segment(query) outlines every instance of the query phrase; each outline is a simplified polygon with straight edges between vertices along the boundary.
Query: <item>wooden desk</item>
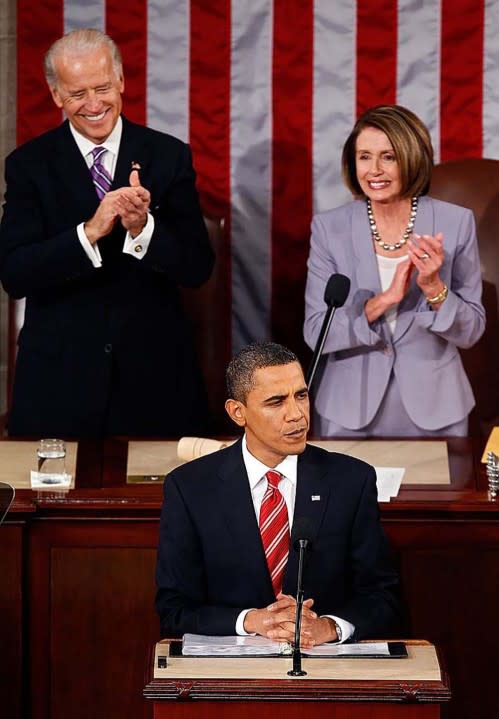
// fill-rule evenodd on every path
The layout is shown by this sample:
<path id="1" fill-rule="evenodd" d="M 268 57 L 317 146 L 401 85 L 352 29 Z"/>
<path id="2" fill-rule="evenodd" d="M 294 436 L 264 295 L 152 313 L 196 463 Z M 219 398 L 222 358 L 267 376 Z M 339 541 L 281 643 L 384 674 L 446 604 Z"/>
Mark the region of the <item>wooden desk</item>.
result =
<path id="1" fill-rule="evenodd" d="M 437 719 L 440 715 L 440 705 L 450 699 L 448 680 L 440 667 L 435 647 L 426 643 L 408 645 L 408 659 L 302 659 L 307 676 L 302 678 L 291 678 L 286 675 L 292 664 L 292 658 L 209 658 L 169 657 L 169 643 L 163 640 L 154 647 L 149 664 L 149 676 L 143 694 L 152 701 L 154 719 L 217 719 L 221 717 L 289 719 L 301 719 L 304 714 L 314 718 L 385 719 L 426 718 Z M 167 668 L 160 668 L 162 658 L 167 658 Z"/>
<path id="2" fill-rule="evenodd" d="M 0 527 L 0 568 L 7 581 L 0 581 L 0 597 L 4 611 L 0 634 L 3 667 L 0 673 L 0 694 L 7 702 L 9 719 L 17 719 L 23 701 L 26 719 L 86 719 L 90 716 L 118 716 L 122 719 L 151 717 L 152 706 L 142 698 L 144 656 L 158 638 L 159 625 L 154 608 L 154 572 L 162 485 L 125 485 L 126 441 L 108 443 L 95 463 L 77 454 L 76 488 L 64 493 L 19 490 L 5 524 Z M 484 446 L 457 439 L 449 443 L 450 486 L 404 485 L 397 500 L 381 505 L 382 522 L 398 558 L 410 634 L 429 640 L 441 649 L 451 681 L 452 695 L 447 711 L 448 719 L 495 719 L 497 712 L 494 694 L 495 660 L 499 637 L 497 602 L 499 593 L 499 505 L 487 499 L 485 472 L 477 460 Z"/>

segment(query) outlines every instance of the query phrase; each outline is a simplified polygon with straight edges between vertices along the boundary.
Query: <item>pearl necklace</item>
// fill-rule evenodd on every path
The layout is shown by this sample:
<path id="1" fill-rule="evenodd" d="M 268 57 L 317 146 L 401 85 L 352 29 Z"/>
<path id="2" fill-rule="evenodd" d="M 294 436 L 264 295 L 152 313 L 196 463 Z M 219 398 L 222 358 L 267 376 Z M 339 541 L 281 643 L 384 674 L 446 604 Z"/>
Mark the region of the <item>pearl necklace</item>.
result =
<path id="1" fill-rule="evenodd" d="M 383 241 L 378 232 L 370 199 L 367 197 L 367 211 L 370 228 L 373 240 L 381 246 L 381 248 L 387 251 L 394 251 L 400 249 L 407 241 L 409 239 L 413 229 L 417 211 L 418 203 L 418 198 L 414 196 L 411 200 L 411 210 L 408 224 L 400 240 L 394 244 L 389 244 Z"/>

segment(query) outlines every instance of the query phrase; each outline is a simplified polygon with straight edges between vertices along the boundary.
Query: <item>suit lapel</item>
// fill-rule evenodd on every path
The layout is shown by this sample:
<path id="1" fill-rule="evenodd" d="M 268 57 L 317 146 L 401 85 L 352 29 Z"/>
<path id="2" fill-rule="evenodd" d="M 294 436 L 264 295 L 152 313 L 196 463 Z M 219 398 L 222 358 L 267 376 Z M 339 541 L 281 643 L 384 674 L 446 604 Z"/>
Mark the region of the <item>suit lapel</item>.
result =
<path id="1" fill-rule="evenodd" d="M 144 145 L 143 128 L 138 127 L 131 123 L 123 117 L 123 128 L 119 151 L 117 159 L 114 177 L 111 190 L 121 187 L 130 185 L 129 180 L 132 164 L 136 164 L 140 165 L 140 173 L 142 177 L 146 174 L 149 163 L 149 158 Z"/>
<path id="2" fill-rule="evenodd" d="M 328 482 L 324 482 L 323 478 L 326 473 L 326 468 L 312 458 L 308 446 L 304 453 L 298 457 L 297 485 L 296 490 L 293 526 L 298 519 L 306 518 L 310 522 L 312 534 L 311 540 L 313 544 L 315 538 L 319 532 L 329 500 L 330 488 Z M 298 569 L 298 552 L 291 546 L 283 584 L 283 592 L 295 595 L 296 590 L 296 581 Z"/>
<path id="3" fill-rule="evenodd" d="M 381 287 L 376 255 L 373 248 L 371 238 L 371 233 L 368 220 L 366 204 L 363 200 L 359 200 L 354 203 L 352 221 L 352 236 L 353 250 L 355 257 L 355 272 L 357 280 L 356 285 L 359 288 L 372 287 L 376 294 L 381 293 Z"/>
<path id="4" fill-rule="evenodd" d="M 61 197 L 60 212 L 66 212 L 72 223 L 74 217 L 90 218 L 94 213 L 99 202 L 88 167 L 70 131 L 68 121 L 64 121 L 56 133 L 53 157 L 51 161 L 55 173 L 57 192 Z"/>
<path id="5" fill-rule="evenodd" d="M 246 470 L 242 456 L 241 441 L 226 450 L 225 459 L 219 470 L 220 484 L 220 505 L 223 515 L 223 520 L 228 526 L 233 540 L 233 544 L 230 550 L 238 553 L 241 566 L 245 568 L 249 581 L 257 588 L 263 587 L 262 601 L 267 601 L 270 593 L 271 597 L 273 592 L 253 503 Z"/>

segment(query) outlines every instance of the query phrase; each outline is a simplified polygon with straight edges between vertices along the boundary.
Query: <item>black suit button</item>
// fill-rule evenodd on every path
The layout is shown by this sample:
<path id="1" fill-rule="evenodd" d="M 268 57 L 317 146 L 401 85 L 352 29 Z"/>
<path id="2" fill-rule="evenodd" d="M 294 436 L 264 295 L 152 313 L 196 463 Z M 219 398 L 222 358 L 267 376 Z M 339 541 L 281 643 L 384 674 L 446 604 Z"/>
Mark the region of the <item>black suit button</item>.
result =
<path id="1" fill-rule="evenodd" d="M 105 345 L 104 349 L 105 353 L 111 353 L 112 351 L 112 345 L 113 344 L 109 343 Z"/>

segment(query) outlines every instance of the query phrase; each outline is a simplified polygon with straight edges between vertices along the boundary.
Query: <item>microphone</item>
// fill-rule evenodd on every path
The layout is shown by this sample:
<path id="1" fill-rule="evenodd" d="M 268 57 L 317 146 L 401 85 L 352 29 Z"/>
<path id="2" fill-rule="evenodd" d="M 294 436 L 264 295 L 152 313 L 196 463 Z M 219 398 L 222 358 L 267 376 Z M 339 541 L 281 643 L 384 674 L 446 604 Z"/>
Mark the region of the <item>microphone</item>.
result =
<path id="1" fill-rule="evenodd" d="M 326 286 L 324 294 L 324 300 L 328 308 L 325 315 L 309 369 L 307 375 L 306 380 L 309 391 L 312 385 L 319 361 L 334 313 L 338 307 L 342 307 L 348 296 L 350 286 L 350 282 L 349 278 L 341 274 L 333 274 L 329 279 Z"/>
<path id="2" fill-rule="evenodd" d="M 296 601 L 295 632 L 292 657 L 293 657 L 293 668 L 286 673 L 291 676 L 303 676 L 307 674 L 302 668 L 301 663 L 302 657 L 300 647 L 301 622 L 304 596 L 302 580 L 305 552 L 312 547 L 313 526 L 310 520 L 305 517 L 297 519 L 293 524 L 291 539 L 292 545 L 299 555 Z"/>
<path id="3" fill-rule="evenodd" d="M 299 551 L 300 548 L 306 549 L 311 548 L 313 533 L 314 535 L 314 528 L 310 519 L 306 517 L 299 517 L 293 524 L 291 536 L 291 543 L 295 550 Z"/>

